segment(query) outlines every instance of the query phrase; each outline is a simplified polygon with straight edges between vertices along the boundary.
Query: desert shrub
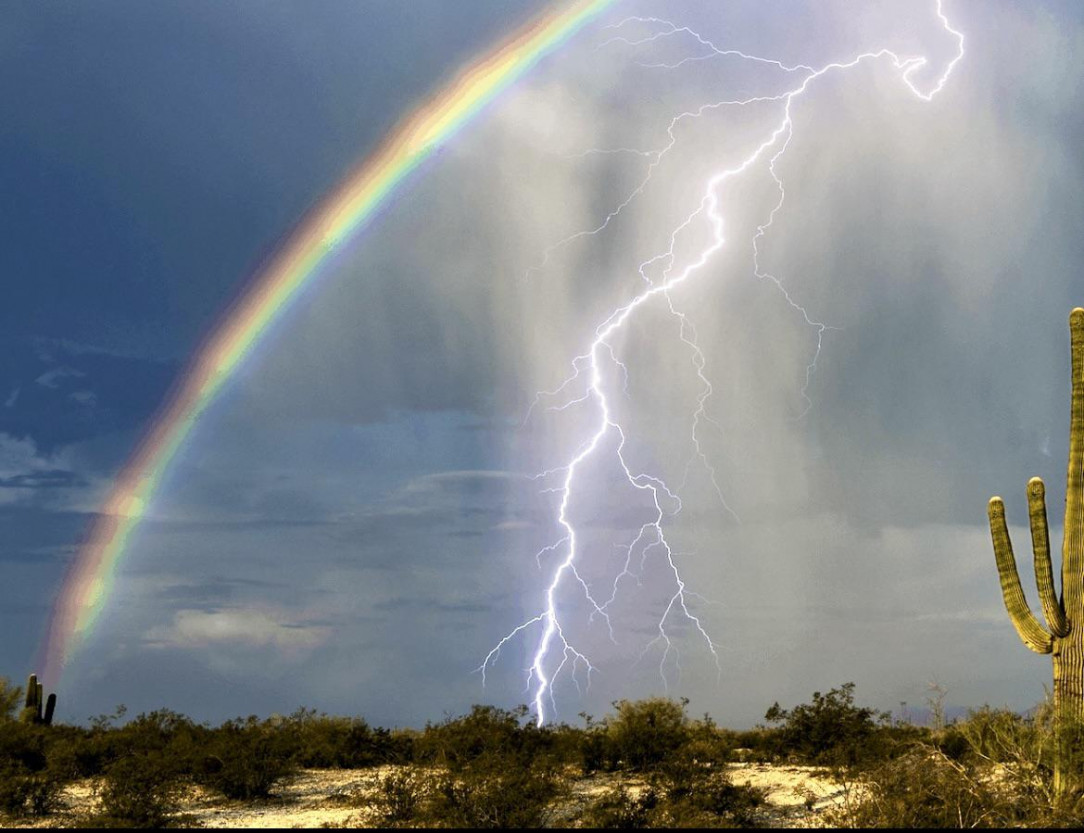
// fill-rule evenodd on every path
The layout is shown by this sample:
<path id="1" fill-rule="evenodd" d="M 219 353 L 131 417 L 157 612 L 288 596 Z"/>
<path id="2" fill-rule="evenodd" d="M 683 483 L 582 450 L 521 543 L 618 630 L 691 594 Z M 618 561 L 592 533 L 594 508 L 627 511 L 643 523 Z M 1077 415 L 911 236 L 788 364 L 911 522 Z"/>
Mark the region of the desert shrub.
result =
<path id="1" fill-rule="evenodd" d="M 814 764 L 829 765 L 852 765 L 889 756 L 888 749 L 892 747 L 889 728 L 886 724 L 889 714 L 854 705 L 854 683 L 847 683 L 824 694 L 814 691 L 812 703 L 799 705 L 788 711 L 783 709 L 776 703 L 767 711 L 765 718 L 768 722 L 780 724 L 778 740 L 781 751 L 793 758 Z"/>
<path id="2" fill-rule="evenodd" d="M 757 825 L 756 810 L 766 802 L 764 791 L 749 786 L 733 784 L 725 768 L 704 757 L 697 751 L 702 742 L 692 741 L 665 760 L 655 771 L 652 784 L 663 797 L 652 815 L 651 826 L 673 827 L 704 826 L 753 826 Z"/>
<path id="3" fill-rule="evenodd" d="M 10 765 L 5 767 L 0 767 L 0 813 L 13 817 L 34 816 L 46 816 L 58 808 L 60 795 L 66 780 L 54 770 L 46 769 L 35 771 Z"/>
<path id="4" fill-rule="evenodd" d="M 987 706 L 969 712 L 966 719 L 949 727 L 967 742 L 967 750 L 961 755 L 961 760 L 999 765 L 1017 780 L 1039 785 L 1048 795 L 1049 803 L 1062 807 L 1084 795 L 1084 724 L 1064 715 L 1057 728 L 1052 701 L 1048 699 L 1039 705 L 1031 716 L 1023 716 L 1006 709 L 994 709 Z M 1053 792 L 1055 761 L 1060 754 L 1062 758 L 1062 771 L 1065 787 L 1064 793 L 1055 799 Z"/>
<path id="5" fill-rule="evenodd" d="M 706 734 L 694 731 L 686 742 L 681 746 L 676 754 L 682 757 L 701 764 L 717 768 L 722 767 L 733 759 L 734 747 L 729 737 L 721 733 Z"/>
<path id="6" fill-rule="evenodd" d="M 616 714 L 603 720 L 606 746 L 603 751 L 610 768 L 622 768 L 638 771 L 652 768 L 658 765 L 690 739 L 685 710 L 688 701 L 684 699 L 679 702 L 667 698 L 658 697 L 635 701 L 620 700 L 614 703 Z"/>
<path id="7" fill-rule="evenodd" d="M 510 710 L 476 704 L 467 715 L 428 725 L 412 741 L 414 762 L 430 768 L 423 780 L 386 782 L 382 789 L 389 790 L 394 801 L 384 798 L 386 811 L 391 803 L 399 803 L 404 814 L 409 805 L 417 821 L 451 827 L 539 827 L 549 818 L 552 801 L 563 787 L 558 771 L 561 757 L 576 748 L 576 732 L 568 727 L 557 729 L 538 727 L 526 719 L 529 710 L 525 707 Z"/>
<path id="8" fill-rule="evenodd" d="M 458 718 L 450 718 L 439 724 L 429 724 L 413 743 L 414 760 L 419 763 L 445 766 L 454 771 L 473 765 L 477 761 L 499 762 L 499 766 L 524 768 L 544 757 L 551 758 L 554 745 L 554 733 L 549 727 L 538 727 L 532 722 L 522 724 L 528 713 L 526 705 L 510 711 L 491 706 L 474 705 L 469 714 Z"/>
<path id="9" fill-rule="evenodd" d="M 85 777 L 103 774 L 116 762 L 123 758 L 142 753 L 160 753 L 169 757 L 179 773 L 191 772 L 192 760 L 197 756 L 207 730 L 195 724 L 186 716 L 165 709 L 141 714 L 122 727 L 113 724 L 126 713 L 122 705 L 114 715 L 103 715 L 91 720 L 91 729 L 60 725 L 49 728 L 49 757 L 51 765 L 55 760 L 70 777 Z"/>
<path id="10" fill-rule="evenodd" d="M 745 785 L 735 785 L 724 771 L 686 760 L 682 763 L 670 761 L 653 773 L 649 785 L 635 794 L 624 786 L 615 787 L 602 795 L 585 809 L 579 820 L 583 827 L 614 828 L 737 827 L 756 827 L 760 822 L 757 812 L 766 802 L 764 791 Z"/>
<path id="11" fill-rule="evenodd" d="M 158 750 L 136 752 L 119 758 L 110 765 L 98 789 L 101 805 L 100 814 L 88 820 L 92 826 L 107 827 L 168 827 L 174 820 L 181 789 L 177 765 L 169 756 Z"/>
<path id="12" fill-rule="evenodd" d="M 786 756 L 787 752 L 782 741 L 782 729 L 762 726 L 756 728 L 731 732 L 733 746 L 731 755 L 732 759 L 768 763 L 774 762 Z"/>
<path id="13" fill-rule="evenodd" d="M 950 760 L 959 761 L 963 760 L 971 750 L 971 746 L 963 732 L 957 726 L 953 725 L 933 734 L 932 741 L 943 755 Z"/>
<path id="14" fill-rule="evenodd" d="M 47 727 L 12 722 L 5 724 L 0 734 L 0 767 L 10 767 L 32 771 L 40 771 L 46 767 L 46 755 Z"/>
<path id="15" fill-rule="evenodd" d="M 991 813 L 994 795 L 986 784 L 972 776 L 966 767 L 935 751 L 917 749 L 906 755 L 871 768 L 862 779 L 860 786 L 841 810 L 829 810 L 826 817 L 833 825 L 848 827 L 897 827 L 901 828 L 962 827 L 982 827 L 997 826 L 997 821 Z"/>
<path id="16" fill-rule="evenodd" d="M 567 767 L 582 767 L 584 763 L 583 750 L 586 732 L 584 728 L 564 723 L 547 725 L 545 732 L 542 753 L 547 760 L 556 766 Z"/>
<path id="17" fill-rule="evenodd" d="M 330 717 L 311 710 L 300 709 L 291 715 L 285 727 L 296 735 L 297 749 L 295 759 L 300 766 L 310 768 L 364 768 L 389 763 L 404 763 L 410 760 L 411 745 L 403 734 L 395 734 L 383 728 L 373 728 L 362 718 Z"/>
<path id="18" fill-rule="evenodd" d="M 510 767 L 501 769 L 485 766 L 471 766 L 452 773 L 431 775 L 428 801 L 419 819 L 442 826 L 472 828 L 535 828 L 545 826 L 552 814 L 554 801 L 562 791 L 562 784 L 555 770 L 550 767 L 537 765 L 525 768 Z"/>
<path id="19" fill-rule="evenodd" d="M 196 726 L 190 718 L 166 708 L 139 715 L 123 727 L 106 733 L 110 740 L 111 751 L 118 757 L 141 753 L 161 753 L 169 757 L 180 774 L 191 773 L 194 760 L 199 756 L 201 748 L 206 739 L 206 729 Z"/>
<path id="20" fill-rule="evenodd" d="M 51 731 L 49 727 L 5 721 L 0 736 L 0 812 L 12 816 L 43 816 L 55 810 L 64 783 L 69 780 L 64 769 L 54 763 L 50 748 Z"/>
<path id="21" fill-rule="evenodd" d="M 585 730 L 578 748 L 580 767 L 585 774 L 591 774 L 607 768 L 614 758 L 610 753 L 611 748 L 604 729 L 599 726 Z"/>
<path id="22" fill-rule="evenodd" d="M 96 776 L 104 773 L 108 766 L 121 755 L 112 738 L 106 733 L 84 730 L 73 727 L 62 727 L 71 730 L 56 738 L 50 747 L 50 762 L 54 760 L 74 778 Z"/>
<path id="23" fill-rule="evenodd" d="M 17 685 L 13 685 L 7 677 L 0 676 L 0 722 L 13 721 L 23 701 L 23 689 Z"/>
<path id="24" fill-rule="evenodd" d="M 860 780 L 859 789 L 841 811 L 835 812 L 830 820 L 841 825 L 864 827 L 965 827 L 1084 827 L 1084 795 L 1079 778 L 1074 781 L 1075 745 L 1083 739 L 1075 725 L 1063 723 L 1060 737 L 1069 765 L 1069 789 L 1059 796 L 1053 789 L 1053 763 L 1056 750 L 1053 713 L 1048 702 L 1026 717 L 1008 710 L 985 707 L 970 712 L 966 718 L 932 734 L 932 744 L 915 744 L 904 757 L 872 767 Z"/>
<path id="25" fill-rule="evenodd" d="M 60 805 L 60 796 L 64 787 L 69 780 L 64 774 L 50 767 L 41 772 L 24 776 L 23 783 L 23 812 L 30 816 L 41 817 L 53 813 Z"/>
<path id="26" fill-rule="evenodd" d="M 420 813 L 426 793 L 427 779 L 418 773 L 404 770 L 384 776 L 378 783 L 373 808 L 382 826 L 394 826 L 408 824 Z"/>
<path id="27" fill-rule="evenodd" d="M 1034 768 L 993 764 L 978 758 L 967 764 L 951 759 L 932 746 L 918 746 L 900 758 L 880 763 L 864 772 L 849 800 L 840 809 L 828 811 L 825 819 L 831 824 L 844 827 L 950 828 L 1033 827 L 1081 827 L 1084 823 L 1084 799 L 1078 796 L 1055 797 Z"/>
<path id="28" fill-rule="evenodd" d="M 1038 761 L 1043 757 L 1043 729 L 1040 721 L 1026 718 L 1007 709 L 998 709 L 984 706 L 979 709 L 969 711 L 967 718 L 954 725 L 954 729 L 966 742 L 970 753 L 986 761 L 1008 763 L 1023 759 Z"/>
<path id="29" fill-rule="evenodd" d="M 295 760 L 296 744 L 295 739 L 268 721 L 260 722 L 256 717 L 228 721 L 210 733 L 203 756 L 195 768 L 196 781 L 221 792 L 228 798 L 248 800 L 268 796 L 274 787 L 295 774 L 298 768 Z"/>
<path id="30" fill-rule="evenodd" d="M 720 772 L 705 781 L 695 790 L 678 794 L 668 794 L 652 813 L 650 826 L 670 828 L 679 827 L 755 827 L 760 824 L 756 811 L 766 802 L 763 793 L 747 785 L 735 785 Z"/>
<path id="31" fill-rule="evenodd" d="M 641 791 L 639 795 L 634 795 L 623 786 L 617 786 L 603 794 L 585 809 L 580 819 L 581 826 L 589 828 L 622 829 L 639 829 L 649 827 L 652 819 L 652 813 L 658 803 L 658 794 L 651 788 Z"/>

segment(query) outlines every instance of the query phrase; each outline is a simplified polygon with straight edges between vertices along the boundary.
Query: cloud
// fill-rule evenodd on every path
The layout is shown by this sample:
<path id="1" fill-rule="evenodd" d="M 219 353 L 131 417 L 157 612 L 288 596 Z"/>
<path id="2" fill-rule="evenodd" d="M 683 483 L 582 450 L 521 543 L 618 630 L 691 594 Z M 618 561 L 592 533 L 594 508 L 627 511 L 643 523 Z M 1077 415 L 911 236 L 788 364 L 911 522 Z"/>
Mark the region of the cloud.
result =
<path id="1" fill-rule="evenodd" d="M 225 648 L 230 649 L 270 649 L 283 658 L 296 661 L 326 641 L 332 631 L 326 626 L 310 624 L 285 611 L 241 609 L 211 611 L 192 609 L 176 610 L 171 625 L 149 629 L 144 640 L 149 647 L 194 650 Z"/>
<path id="2" fill-rule="evenodd" d="M 92 407 L 97 404 L 97 394 L 89 390 L 78 390 L 69 394 L 68 398 L 83 406 Z"/>
<path id="3" fill-rule="evenodd" d="M 34 380 L 37 385 L 54 390 L 60 388 L 60 380 L 68 378 L 84 378 L 86 374 L 73 368 L 65 366 L 60 366 L 51 369 L 40 375 Z"/>
<path id="4" fill-rule="evenodd" d="M 30 437 L 18 438 L 6 433 L 0 433 L 0 503 L 8 503 L 31 498 L 30 492 L 40 489 L 50 489 L 83 485 L 82 479 L 70 469 L 64 453 L 44 456 L 39 453 L 35 443 Z"/>
<path id="5" fill-rule="evenodd" d="M 63 470 L 42 470 L 33 472 L 14 475 L 4 478 L 0 478 L 0 489 L 34 489 L 68 487 L 82 485 L 84 481 L 72 472 Z"/>

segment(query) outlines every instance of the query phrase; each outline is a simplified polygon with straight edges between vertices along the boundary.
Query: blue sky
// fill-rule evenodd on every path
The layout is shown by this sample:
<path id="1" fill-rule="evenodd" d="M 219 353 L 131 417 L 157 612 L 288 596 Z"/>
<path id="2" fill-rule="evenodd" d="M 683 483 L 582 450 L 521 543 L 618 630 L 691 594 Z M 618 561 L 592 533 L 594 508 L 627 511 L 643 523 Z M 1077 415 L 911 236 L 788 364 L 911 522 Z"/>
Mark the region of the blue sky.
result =
<path id="1" fill-rule="evenodd" d="M 595 227 L 645 175 L 642 153 L 586 154 L 589 148 L 660 148 L 673 114 L 722 97 L 783 89 L 785 75 L 722 58 L 665 70 L 643 66 L 704 53 L 689 36 L 629 45 L 601 27 L 634 14 L 668 19 L 727 47 L 817 66 L 884 44 L 943 68 L 953 46 L 924 4 L 628 2 L 548 59 L 469 127 L 291 309 L 197 427 L 133 540 L 101 622 L 61 682 L 62 717 L 78 721 L 123 702 L 136 711 L 166 705 L 204 720 L 312 706 L 388 724 L 417 724 L 478 702 L 522 703 L 531 640 L 509 644 L 484 687 L 474 670 L 504 633 L 538 612 L 555 528 L 553 494 L 530 475 L 568 458 L 592 417 L 584 410 L 527 412 L 536 391 L 557 388 L 599 320 L 638 286 L 637 264 L 662 250 L 717 165 L 733 163 L 779 115 L 771 106 L 722 112 L 690 125 L 644 195 L 602 233 L 550 248 L 569 234 Z M 954 705 L 1033 704 L 1050 668 L 1020 645 L 1002 609 L 984 521 L 988 496 L 1003 494 L 1013 523 L 1025 521 L 1023 486 L 1034 473 L 1047 479 L 1053 525 L 1062 492 L 1068 416 L 1068 309 L 1083 304 L 1080 182 L 1082 13 L 1073 3 L 946 2 L 946 13 L 968 36 L 968 53 L 938 98 L 917 102 L 883 62 L 825 82 L 795 107 L 795 138 L 781 167 L 788 200 L 763 245 L 765 264 L 815 320 L 830 324 L 804 399 L 802 389 L 817 337 L 771 283 L 753 277 L 749 243 L 774 194 L 763 170 L 727 193 L 729 245 L 680 301 L 696 326 L 714 392 L 702 444 L 732 516 L 721 506 L 703 465 L 685 471 L 698 384 L 674 318 L 657 310 L 637 320 L 617 348 L 631 373 L 620 405 L 636 464 L 685 485 L 671 532 L 684 577 L 708 599 L 696 608 L 717 646 L 719 671 L 687 622 L 672 622 L 682 669 L 646 649 L 670 578 L 655 557 L 622 592 L 615 646 L 569 593 L 568 618 L 599 668 L 587 693 L 563 683 L 558 716 L 604 711 L 612 699 L 667 691 L 733 725 L 750 725 L 772 701 L 792 702 L 850 679 L 877 706 L 921 701 L 928 679 L 940 680 Z M 407 112 L 448 81 L 453 70 L 542 8 L 541 2 L 327 2 L 5 3 L 0 45 L 0 92 L 10 115 L 0 137 L 0 266 L 8 301 L 0 307 L 0 620 L 0 674 L 19 679 L 29 671 L 61 577 L 111 481 L 204 332 L 303 214 Z M 619 565 L 613 550 L 644 510 L 615 477 L 612 459 L 589 468 L 579 506 L 590 586 L 609 586 Z M 633 41 L 666 26 L 633 22 L 618 33 Z"/>

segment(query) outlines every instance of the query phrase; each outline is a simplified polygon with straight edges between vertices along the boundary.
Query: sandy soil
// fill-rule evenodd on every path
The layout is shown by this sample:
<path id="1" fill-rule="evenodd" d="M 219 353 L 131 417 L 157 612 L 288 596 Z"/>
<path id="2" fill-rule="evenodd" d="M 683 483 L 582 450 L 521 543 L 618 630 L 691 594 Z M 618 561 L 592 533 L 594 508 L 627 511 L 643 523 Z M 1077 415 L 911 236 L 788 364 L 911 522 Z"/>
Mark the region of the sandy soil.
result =
<path id="1" fill-rule="evenodd" d="M 277 827 L 300 828 L 378 826 L 377 821 L 366 806 L 380 779 L 396 770 L 395 766 L 362 770 L 305 770 L 291 783 L 282 787 L 274 798 L 251 802 L 231 801 L 204 789 L 192 788 L 186 795 L 181 808 L 191 826 L 263 828 Z M 845 799 L 845 788 L 831 778 L 825 770 L 811 767 L 756 764 L 733 764 L 729 769 L 735 783 L 747 783 L 767 790 L 768 804 L 764 814 L 765 821 L 776 827 L 817 827 L 823 810 L 839 805 Z M 94 810 L 95 800 L 93 778 L 67 786 L 62 797 L 63 808 L 51 818 L 36 820 L 0 820 L 0 826 L 56 827 L 71 824 L 77 816 Z M 620 784 L 635 793 L 645 785 L 622 774 L 601 774 L 575 780 L 557 815 L 569 819 L 601 794 Z"/>

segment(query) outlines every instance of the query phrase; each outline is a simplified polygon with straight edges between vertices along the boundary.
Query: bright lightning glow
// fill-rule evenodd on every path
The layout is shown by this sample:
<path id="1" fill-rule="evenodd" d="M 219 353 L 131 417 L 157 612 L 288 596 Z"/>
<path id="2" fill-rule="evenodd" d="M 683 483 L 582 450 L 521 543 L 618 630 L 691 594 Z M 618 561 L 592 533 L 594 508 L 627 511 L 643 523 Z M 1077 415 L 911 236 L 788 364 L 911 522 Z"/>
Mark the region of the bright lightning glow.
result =
<path id="1" fill-rule="evenodd" d="M 564 586 L 574 581 L 591 607 L 590 620 L 602 619 L 615 641 L 609 610 L 626 578 L 639 579 L 649 554 L 658 553 L 672 578 L 673 591 L 657 624 L 657 634 L 645 647 L 640 657 L 661 646 L 659 671 L 666 686 L 668 660 L 680 671 L 677 649 L 666 626 L 677 616 L 693 627 L 720 669 L 717 647 L 689 603 L 703 598 L 686 589 L 663 523 L 682 509 L 678 491 L 649 473 L 634 471 L 625 458 L 626 429 L 615 416 L 604 387 L 608 377 L 619 370 L 627 384 L 629 369 L 618 359 L 612 340 L 638 311 L 651 303 L 663 303 L 680 324 L 679 338 L 689 349 L 700 387 L 692 417 L 691 454 L 685 472 L 696 462 L 706 469 L 721 505 L 737 520 L 716 479 L 715 470 L 702 449 L 699 431 L 704 423 L 715 424 L 705 407 L 713 391 L 705 371 L 708 362 L 697 341 L 695 328 L 674 302 L 671 291 L 696 277 L 726 243 L 722 198 L 725 184 L 759 165 L 765 165 L 779 196 L 752 239 L 754 276 L 773 282 L 787 302 L 818 335 L 801 393 L 806 404 L 803 416 L 812 405 L 808 391 L 828 326 L 816 320 L 790 295 L 781 280 L 762 269 L 759 247 L 784 205 L 786 189 L 776 167 L 793 139 L 792 106 L 823 76 L 847 71 L 865 62 L 888 61 L 912 94 L 929 103 L 944 87 L 964 53 L 964 35 L 952 27 L 938 0 L 936 14 L 944 30 L 957 40 L 957 53 L 931 87 L 923 90 L 913 78 L 929 61 L 924 57 L 903 57 L 885 47 L 816 68 L 720 49 L 694 31 L 658 18 L 627 18 L 607 28 L 617 33 L 598 48 L 616 44 L 637 47 L 667 38 L 687 38 L 708 51 L 673 63 L 641 64 L 647 67 L 676 69 L 688 63 L 728 56 L 772 66 L 797 80 L 786 93 L 710 103 L 672 118 L 666 130 L 668 141 L 660 150 L 648 151 L 626 148 L 586 151 L 590 153 L 628 153 L 649 159 L 648 172 L 635 188 L 594 228 L 573 234 L 546 250 L 537 269 L 545 265 L 554 251 L 578 239 L 602 233 L 619 214 L 641 196 L 661 162 L 677 143 L 675 129 L 680 123 L 719 108 L 778 103 L 781 110 L 779 121 L 738 165 L 714 172 L 705 182 L 699 203 L 670 234 L 668 249 L 643 262 L 638 269 L 646 288 L 625 304 L 617 307 L 596 326 L 590 345 L 572 360 L 572 374 L 555 389 L 538 393 L 527 415 L 542 401 L 567 396 L 553 411 L 590 404 L 598 418 L 566 464 L 539 474 L 539 479 L 558 478 L 559 485 L 550 490 L 561 495 L 556 520 L 562 531 L 559 539 L 536 554 L 563 553 L 546 586 L 542 612 L 512 630 L 491 650 L 480 667 L 482 677 L 510 640 L 541 629 L 527 676 L 527 691 L 531 692 L 535 718 L 540 726 L 546 719 L 546 702 L 555 710 L 554 685 L 566 668 L 578 688 L 578 672 L 595 670 L 588 657 L 568 640 L 557 600 Z M 582 466 L 609 445 L 629 484 L 651 498 L 654 511 L 631 542 L 621 547 L 625 557 L 605 600 L 601 604 L 575 566 L 581 553 L 577 530 L 570 517 Z M 676 270 L 676 244 L 690 229 L 707 227 L 711 240 L 685 265 Z M 618 32 L 630 23 L 659 29 L 653 35 L 629 39 Z M 653 281 L 647 270 L 662 263 L 662 275 Z M 639 552 L 639 569 L 634 563 Z"/>

